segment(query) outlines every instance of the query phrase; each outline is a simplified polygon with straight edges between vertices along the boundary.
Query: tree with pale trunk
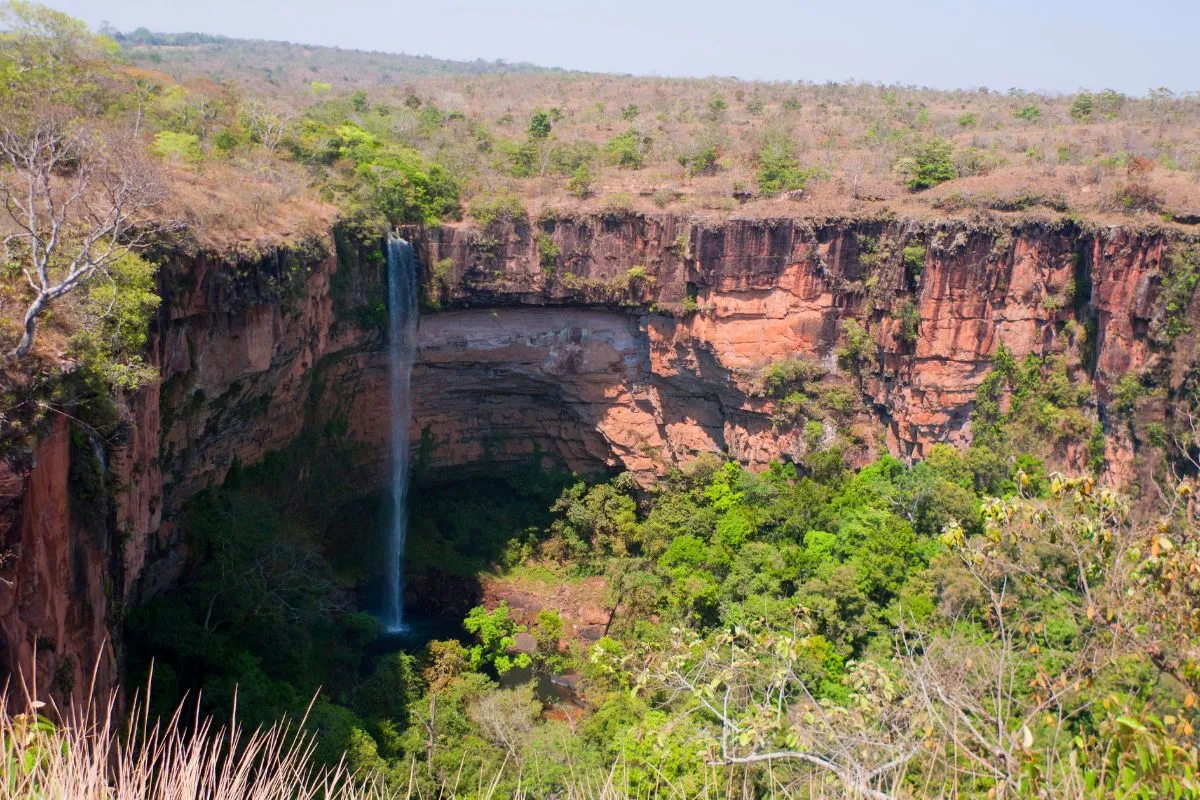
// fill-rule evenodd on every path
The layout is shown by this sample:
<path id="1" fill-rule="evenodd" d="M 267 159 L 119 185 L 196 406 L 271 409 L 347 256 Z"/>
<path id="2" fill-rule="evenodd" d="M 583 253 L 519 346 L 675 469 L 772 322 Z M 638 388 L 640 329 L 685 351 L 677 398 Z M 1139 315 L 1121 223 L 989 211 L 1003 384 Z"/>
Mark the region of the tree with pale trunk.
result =
<path id="1" fill-rule="evenodd" d="M 69 108 L 45 109 L 20 108 L 0 126 L 0 200 L 4 260 L 22 273 L 33 296 L 24 311 L 21 339 L 7 355 L 9 361 L 26 356 L 32 347 L 39 320 L 55 302 L 101 275 L 106 276 L 110 267 L 147 245 L 153 230 L 151 210 L 164 199 L 164 189 L 151 166 L 143 159 L 133 139 L 85 127 Z"/>
<path id="2" fill-rule="evenodd" d="M 243 104 L 242 109 L 247 126 L 268 152 L 273 152 L 283 139 L 290 131 L 297 116 L 292 110 L 257 100 L 249 100 Z"/>

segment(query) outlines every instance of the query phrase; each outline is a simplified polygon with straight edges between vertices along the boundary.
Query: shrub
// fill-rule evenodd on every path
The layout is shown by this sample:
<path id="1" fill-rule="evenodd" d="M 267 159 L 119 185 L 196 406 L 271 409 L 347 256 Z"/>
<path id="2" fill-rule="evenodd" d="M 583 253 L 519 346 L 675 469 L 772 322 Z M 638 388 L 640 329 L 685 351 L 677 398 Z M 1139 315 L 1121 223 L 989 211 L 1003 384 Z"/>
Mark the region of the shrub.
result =
<path id="1" fill-rule="evenodd" d="M 924 268 L 926 253 L 926 249 L 923 245 L 915 244 L 914 245 L 906 246 L 903 251 L 903 262 L 907 272 L 914 279 L 920 276 Z"/>
<path id="2" fill-rule="evenodd" d="M 536 236 L 535 239 L 539 257 L 539 264 L 544 274 L 550 274 L 557 265 L 558 259 L 561 253 L 561 248 L 550 236 L 540 231 Z"/>
<path id="3" fill-rule="evenodd" d="M 581 166 L 588 166 L 599 157 L 599 147 L 592 142 L 570 142 L 556 145 L 551 152 L 549 158 L 549 165 L 552 170 L 560 174 L 569 176 L 576 172 Z"/>
<path id="4" fill-rule="evenodd" d="M 1160 423 L 1148 423 L 1145 429 L 1145 438 L 1146 444 L 1152 447 L 1162 448 L 1166 446 L 1168 440 L 1165 427 Z"/>
<path id="5" fill-rule="evenodd" d="M 520 198 L 506 191 L 503 191 L 489 197 L 475 199 L 468 205 L 468 212 L 477 222 L 486 227 L 497 221 L 515 221 L 527 217 L 527 211 Z"/>
<path id="6" fill-rule="evenodd" d="M 1035 122 L 1039 120 L 1041 116 L 1041 110 L 1038 106 L 1032 105 L 1028 105 L 1015 112 L 1014 117 L 1017 119 L 1028 122 Z"/>
<path id="7" fill-rule="evenodd" d="M 651 140 L 641 134 L 636 130 L 631 128 L 625 132 L 609 140 L 604 148 L 610 162 L 622 168 L 633 169 L 641 169 L 644 163 L 645 153 Z"/>
<path id="8" fill-rule="evenodd" d="M 195 134 L 172 131 L 160 131 L 155 136 L 152 148 L 155 153 L 169 161 L 174 162 L 180 161 L 191 162 L 199 161 L 202 157 L 198 138 Z"/>
<path id="9" fill-rule="evenodd" d="M 759 376 L 759 391 L 767 396 L 781 398 L 795 391 L 802 391 L 806 384 L 820 380 L 825 375 L 825 370 L 819 363 L 803 358 L 786 358 L 767 365 Z"/>
<path id="10" fill-rule="evenodd" d="M 718 119 L 723 116 L 728 107 L 728 103 L 722 95 L 718 93 L 714 93 L 710 98 L 708 102 L 708 107 L 710 118 L 714 119 Z"/>
<path id="11" fill-rule="evenodd" d="M 911 155 L 898 161 L 896 167 L 897 171 L 906 176 L 906 186 L 913 191 L 927 189 L 957 177 L 953 146 L 948 142 L 938 137 L 934 137 L 925 142 L 914 150 Z"/>
<path id="12" fill-rule="evenodd" d="M 1095 106 L 1093 96 L 1087 92 L 1080 92 L 1075 98 L 1068 112 L 1074 121 L 1085 122 L 1089 120 L 1094 112 Z"/>
<path id="13" fill-rule="evenodd" d="M 501 153 L 508 158 L 508 173 L 511 177 L 520 178 L 533 177 L 537 171 L 538 150 L 536 144 L 531 141 L 518 144 L 510 142 L 502 142 L 500 146 Z"/>
<path id="14" fill-rule="evenodd" d="M 855 318 L 848 318 L 842 324 L 842 341 L 836 352 L 837 360 L 839 367 L 861 377 L 864 366 L 875 362 L 877 349 L 875 341 L 868 331 Z"/>
<path id="15" fill-rule="evenodd" d="M 920 321 L 920 313 L 918 305 L 911 299 L 905 301 L 900 310 L 901 330 L 900 334 L 902 339 L 910 344 L 915 342 L 918 338 Z"/>
<path id="16" fill-rule="evenodd" d="M 1195 246 L 1185 248 L 1178 246 L 1166 254 L 1160 290 L 1160 301 L 1163 311 L 1158 333 L 1161 340 L 1171 341 L 1179 335 L 1191 331 L 1191 327 L 1186 320 L 1186 313 L 1190 304 L 1200 277 L 1200 250 Z"/>
<path id="17" fill-rule="evenodd" d="M 1162 196 L 1146 183 L 1136 181 L 1128 184 L 1118 190 L 1114 197 L 1114 201 L 1127 213 L 1150 212 L 1159 212 L 1162 207 Z"/>
<path id="18" fill-rule="evenodd" d="M 631 121 L 639 116 L 640 110 L 636 104 L 628 104 L 621 109 L 620 116 L 623 121 Z"/>
<path id="19" fill-rule="evenodd" d="M 627 193 L 621 192 L 617 192 L 606 197 L 602 211 L 603 215 L 610 217 L 620 217 L 628 215 L 633 211 L 634 205 L 634 200 L 632 196 Z"/>
<path id="20" fill-rule="evenodd" d="M 227 155 L 237 148 L 241 143 L 239 138 L 235 132 L 228 128 L 222 128 L 212 139 L 213 147 L 219 153 L 223 155 Z"/>
<path id="21" fill-rule="evenodd" d="M 770 132 L 764 136 L 758 155 L 758 164 L 756 180 L 760 193 L 769 196 L 778 196 L 784 192 L 803 189 L 810 175 L 801 166 L 797 157 L 795 143 L 790 136 L 779 132 Z"/>
<path id="22" fill-rule="evenodd" d="M 1140 397 L 1145 394 L 1146 390 L 1139 377 L 1131 373 L 1126 373 L 1114 388 L 1112 392 L 1112 408 L 1117 415 L 1127 418 L 1131 417 L 1136 409 L 1137 403 Z"/>
<path id="23" fill-rule="evenodd" d="M 161 301 L 156 293 L 155 266 L 131 253 L 109 264 L 105 272 L 85 285 L 79 307 L 81 330 L 72 338 L 71 348 L 82 364 L 110 386 L 133 390 L 156 379 L 159 375 L 154 367 L 145 363 L 142 356 L 147 342 L 150 317 Z"/>
<path id="24" fill-rule="evenodd" d="M 973 127 L 977 124 L 977 118 L 975 114 L 968 112 L 958 117 L 957 122 L 958 126 L 966 128 Z"/>
<path id="25" fill-rule="evenodd" d="M 549 138 L 552 128 L 552 124 L 550 116 L 546 111 L 540 109 L 533 111 L 527 131 L 530 141 L 542 141 Z"/>
<path id="26" fill-rule="evenodd" d="M 680 165 L 684 167 L 689 175 L 704 175 L 711 174 L 718 169 L 718 161 L 721 155 L 719 146 L 715 144 L 700 145 L 695 149 L 681 154 L 678 158 Z"/>
<path id="27" fill-rule="evenodd" d="M 592 172 L 588 165 L 585 163 L 579 165 L 574 171 L 568 181 L 567 186 L 568 193 L 580 199 L 584 199 L 590 196 L 592 192 L 593 178 Z"/>

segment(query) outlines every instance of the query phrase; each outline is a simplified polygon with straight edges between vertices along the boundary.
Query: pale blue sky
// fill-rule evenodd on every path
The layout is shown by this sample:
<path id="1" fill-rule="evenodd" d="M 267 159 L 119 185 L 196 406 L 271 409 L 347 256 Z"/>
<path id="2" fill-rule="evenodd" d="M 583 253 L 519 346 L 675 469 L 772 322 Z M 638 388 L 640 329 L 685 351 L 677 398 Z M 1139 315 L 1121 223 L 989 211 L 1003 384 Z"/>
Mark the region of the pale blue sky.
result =
<path id="1" fill-rule="evenodd" d="M 1200 0 L 959 0 L 590 0 L 503 0 L 425 0 L 421 2 L 366 0 L 49 0 L 49 4 L 96 25 L 106 19 L 122 31 L 142 26 L 158 31 L 191 31 L 463 59 L 496 58 L 576 69 L 663 75 L 731 75 L 746 79 L 833 80 L 854 79 L 952 88 L 979 86 L 1069 91 L 1110 87 L 1136 95 L 1162 85 L 1179 92 L 1200 89 Z"/>

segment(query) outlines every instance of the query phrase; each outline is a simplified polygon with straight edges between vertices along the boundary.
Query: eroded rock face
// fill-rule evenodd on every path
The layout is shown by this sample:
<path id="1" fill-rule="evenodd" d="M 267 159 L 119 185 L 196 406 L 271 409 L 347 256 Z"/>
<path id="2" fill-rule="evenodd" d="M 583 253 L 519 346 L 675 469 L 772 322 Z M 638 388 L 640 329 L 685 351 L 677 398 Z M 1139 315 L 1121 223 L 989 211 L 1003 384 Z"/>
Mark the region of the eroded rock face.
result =
<path id="1" fill-rule="evenodd" d="M 1123 375 L 1157 367 L 1168 356 L 1172 388 L 1181 387 L 1197 358 L 1195 336 L 1185 333 L 1166 356 L 1151 343 L 1166 239 L 1163 234 L 1041 225 L 990 229 L 867 221 L 734 220 L 709 228 L 676 217 L 629 217 L 414 231 L 427 296 L 443 309 L 422 315 L 413 381 L 413 453 L 427 460 L 426 480 L 492 469 L 539 454 L 574 470 L 629 469 L 646 479 L 703 452 L 725 452 L 751 466 L 803 455 L 813 434 L 762 391 L 763 368 L 786 359 L 803 359 L 825 370 L 821 383 L 852 398 L 838 422 L 852 460 L 861 463 L 883 451 L 917 457 L 934 442 L 968 442 L 972 398 L 1001 342 L 1018 357 L 1063 351 L 1089 336 L 1101 420 L 1112 388 Z M 187 555 L 175 524 L 188 498 L 221 482 L 234 462 L 248 465 L 300 441 L 334 437 L 353 445 L 340 469 L 364 494 L 384 485 L 388 472 L 388 384 L 382 303 L 382 259 L 369 247 L 342 244 L 339 259 L 317 244 L 240 262 L 204 254 L 179 257 L 162 275 L 163 304 L 153 330 L 151 355 L 164 380 L 128 400 L 134 424 L 107 456 L 114 494 L 103 521 L 72 518 L 69 435 L 60 423 L 45 437 L 34 457 L 0 473 L 0 514 L 9 559 L 0 573 L 0 629 L 9 671 L 27 670 L 34 642 L 51 638 L 64 663 L 89 669 L 119 609 L 150 596 L 175 579 Z M 837 354 L 844 323 L 859 319 L 874 343 L 875 355 L 855 375 L 839 368 Z M 1122 482 L 1134 476 L 1132 442 L 1110 422 L 1109 477 Z M 298 483 L 313 479 L 301 450 L 287 463 Z M 542 258 L 538 235 L 556 243 L 559 256 Z M 924 259 L 905 259 L 904 248 L 924 247 Z M 1063 452 L 1064 465 L 1080 465 L 1082 454 Z"/>
<path id="2" fill-rule="evenodd" d="M 121 578 L 110 573 L 113 545 L 88 514 L 72 508 L 70 487 L 72 446 L 70 430 L 65 418 L 58 417 L 35 449 L 28 473 L 18 474 L 0 463 L 0 506 L 6 526 L 4 563 L 0 571 L 0 645 L 9 677 L 16 681 L 8 687 L 15 703 L 22 702 L 24 688 L 46 692 L 61 702 L 85 699 L 94 674 L 97 685 L 106 689 L 117 677 L 117 663 L 109 628 L 114 582 Z"/>
<path id="3" fill-rule="evenodd" d="M 773 362 L 798 357 L 820 363 L 836 375 L 836 353 L 845 320 L 853 318 L 869 328 L 878 358 L 853 381 L 865 405 L 850 421 L 860 446 L 851 457 L 863 462 L 883 448 L 903 457 L 920 457 L 933 442 L 968 443 L 972 402 L 999 344 L 1004 344 L 1017 359 L 1091 346 L 1095 365 L 1093 379 L 1102 404 L 1122 375 L 1154 366 L 1148 329 L 1159 310 L 1156 301 L 1166 238 L 1163 234 L 1031 224 L 1018 229 L 979 229 L 960 224 L 940 226 L 864 221 L 732 220 L 714 229 L 675 219 L 634 218 L 611 220 L 558 220 L 534 226 L 496 225 L 483 232 L 457 227 L 430 232 L 421 242 L 428 281 L 441 302 L 454 306 L 494 305 L 596 306 L 645 312 L 639 318 L 649 359 L 645 385 L 651 393 L 664 382 L 687 387 L 682 394 L 714 402 L 694 402 L 696 425 L 677 411 L 655 417 L 655 424 L 674 434 L 661 443 L 669 461 L 690 450 L 721 449 L 753 465 L 798 452 L 797 430 L 770 424 L 775 405 L 750 397 L 754 374 Z M 1109 454 L 1113 475 L 1128 478 L 1132 455 L 1127 449 Z M 543 264 L 535 239 L 554 240 L 561 256 Z M 619 458 L 628 469 L 655 469 L 651 460 L 632 458 L 626 446 Z M 905 265 L 906 246 L 926 250 L 919 264 Z M 636 407 L 631 394 L 614 414 L 628 416 Z"/>

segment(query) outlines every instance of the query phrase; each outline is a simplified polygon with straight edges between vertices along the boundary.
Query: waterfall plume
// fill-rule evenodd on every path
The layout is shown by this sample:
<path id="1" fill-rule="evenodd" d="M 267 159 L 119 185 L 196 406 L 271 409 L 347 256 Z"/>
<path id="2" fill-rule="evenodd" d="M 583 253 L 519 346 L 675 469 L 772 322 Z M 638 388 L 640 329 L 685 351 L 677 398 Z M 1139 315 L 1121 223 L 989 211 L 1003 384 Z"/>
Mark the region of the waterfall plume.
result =
<path id="1" fill-rule="evenodd" d="M 390 382 L 391 463 L 392 468 L 391 493 L 393 515 L 386 546 L 387 594 L 381 621 L 389 632 L 396 633 L 404 630 L 403 607 L 403 567 L 407 522 L 407 497 L 409 478 L 409 427 L 411 415 L 410 396 L 412 365 L 415 349 L 418 314 L 418 269 L 412 245 L 402 238 L 389 238 L 387 250 L 387 291 Z"/>

